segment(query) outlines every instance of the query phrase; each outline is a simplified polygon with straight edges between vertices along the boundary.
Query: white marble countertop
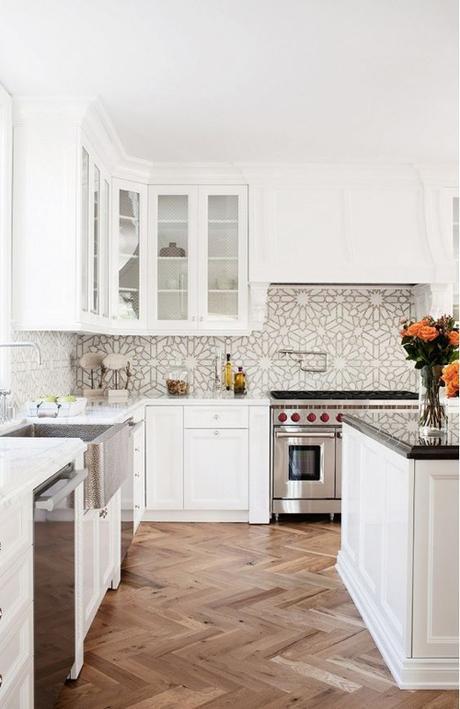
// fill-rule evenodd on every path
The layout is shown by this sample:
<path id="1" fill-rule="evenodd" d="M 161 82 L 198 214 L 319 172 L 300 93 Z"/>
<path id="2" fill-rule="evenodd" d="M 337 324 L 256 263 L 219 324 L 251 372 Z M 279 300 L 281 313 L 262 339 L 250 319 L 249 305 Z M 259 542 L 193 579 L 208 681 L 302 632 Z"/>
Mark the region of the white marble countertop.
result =
<path id="1" fill-rule="evenodd" d="M 66 439 L 60 438 L 19 438 L 6 436 L 0 438 L 0 507 L 12 505 L 23 495 L 32 492 L 34 488 L 40 485 L 64 466 L 86 451 L 87 445 L 77 438 Z"/>
<path id="2" fill-rule="evenodd" d="M 235 396 L 231 393 L 211 393 L 198 393 L 187 396 L 170 396 L 162 394 L 143 395 L 131 398 L 125 403 L 109 403 L 106 399 L 88 402 L 85 414 L 73 417 L 52 418 L 42 417 L 23 417 L 29 422 L 35 423 L 72 424 L 101 424 L 105 425 L 119 423 L 127 420 L 139 408 L 150 405 L 179 405 L 183 406 L 194 405 L 206 405 L 213 404 L 235 406 L 270 406 L 270 398 L 256 397 L 249 394 L 242 397 Z"/>

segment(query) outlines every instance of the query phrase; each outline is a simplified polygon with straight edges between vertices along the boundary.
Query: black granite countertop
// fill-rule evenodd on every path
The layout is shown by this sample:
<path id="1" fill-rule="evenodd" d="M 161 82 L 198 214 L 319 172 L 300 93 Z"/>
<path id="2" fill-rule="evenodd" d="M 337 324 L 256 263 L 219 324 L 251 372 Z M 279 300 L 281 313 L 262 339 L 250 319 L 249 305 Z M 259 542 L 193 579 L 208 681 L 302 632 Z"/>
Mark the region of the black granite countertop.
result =
<path id="1" fill-rule="evenodd" d="M 381 410 L 379 411 L 363 411 L 352 415 L 344 414 L 343 422 L 358 430 L 407 458 L 425 460 L 459 459 L 459 445 L 458 414 L 449 412 L 449 423 L 447 436 L 420 438 L 418 427 L 418 410 L 409 411 Z"/>

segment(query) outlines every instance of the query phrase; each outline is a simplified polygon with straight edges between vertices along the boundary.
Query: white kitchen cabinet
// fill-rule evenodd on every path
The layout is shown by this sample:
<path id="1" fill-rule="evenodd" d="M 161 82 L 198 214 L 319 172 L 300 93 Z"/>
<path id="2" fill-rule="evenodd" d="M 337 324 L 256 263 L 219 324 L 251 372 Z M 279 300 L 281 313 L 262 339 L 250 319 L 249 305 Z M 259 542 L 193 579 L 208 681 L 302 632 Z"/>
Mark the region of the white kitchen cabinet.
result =
<path id="1" fill-rule="evenodd" d="M 179 333 L 196 333 L 244 330 L 248 322 L 247 227 L 247 186 L 190 186 L 151 186 L 149 206 L 150 239 L 154 266 L 153 272 L 148 275 L 153 311 L 149 330 Z"/>
<path id="2" fill-rule="evenodd" d="M 223 400 L 198 403 L 190 400 L 164 405 L 146 405 L 146 507 L 144 519 L 159 521 L 217 521 L 263 523 L 269 523 L 269 448 L 270 434 L 268 405 L 249 406 L 233 400 L 227 403 Z"/>
<path id="3" fill-rule="evenodd" d="M 183 509 L 183 406 L 170 405 L 172 406 L 146 407 L 146 501 L 148 509 L 163 510 L 178 510 Z"/>
<path id="4" fill-rule="evenodd" d="M 248 429 L 185 429 L 184 434 L 184 510 L 248 510 Z"/>
<path id="5" fill-rule="evenodd" d="M 113 204 L 112 229 L 112 254 L 111 265 L 112 287 L 112 325 L 125 331 L 146 329 L 147 323 L 147 283 L 149 258 L 146 239 L 147 217 L 147 186 L 122 180 L 113 180 L 112 200 Z"/>
<path id="6" fill-rule="evenodd" d="M 121 551 L 120 546 L 120 493 L 117 492 L 106 507 L 100 510 L 87 510 L 80 515 L 81 561 L 82 567 L 81 604 L 83 620 L 83 631 L 86 635 L 108 588 L 112 587 L 113 580 L 116 587 L 119 573 Z"/>
<path id="7" fill-rule="evenodd" d="M 12 312 L 13 326 L 19 330 L 42 330 L 103 331 L 111 325 L 108 316 L 109 276 L 108 272 L 110 172 L 82 126 L 81 116 L 74 106 L 69 105 L 60 111 L 43 103 L 40 107 L 19 102 L 16 107 L 14 137 L 13 206 L 13 275 Z"/>

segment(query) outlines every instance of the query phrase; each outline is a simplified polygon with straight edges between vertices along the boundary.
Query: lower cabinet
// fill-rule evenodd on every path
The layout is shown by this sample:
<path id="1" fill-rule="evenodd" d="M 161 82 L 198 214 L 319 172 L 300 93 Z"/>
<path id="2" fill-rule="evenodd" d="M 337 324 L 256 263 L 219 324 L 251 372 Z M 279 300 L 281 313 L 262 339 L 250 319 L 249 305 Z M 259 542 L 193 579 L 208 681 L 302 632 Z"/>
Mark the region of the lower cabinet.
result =
<path id="1" fill-rule="evenodd" d="M 146 407 L 145 471 L 147 519 L 167 521 L 248 521 L 252 523 L 269 523 L 269 407 L 264 405 L 251 406 L 220 402 L 216 404 L 176 404 Z"/>
<path id="2" fill-rule="evenodd" d="M 184 434 L 184 510 L 248 510 L 248 429 L 185 429 Z"/>
<path id="3" fill-rule="evenodd" d="M 117 492 L 106 507 L 100 510 L 86 510 L 81 517 L 81 546 L 82 576 L 81 603 L 83 618 L 83 629 L 86 634 L 96 614 L 100 604 L 108 588 L 112 587 L 112 582 L 119 576 L 120 554 L 119 544 L 120 512 L 120 493 Z"/>

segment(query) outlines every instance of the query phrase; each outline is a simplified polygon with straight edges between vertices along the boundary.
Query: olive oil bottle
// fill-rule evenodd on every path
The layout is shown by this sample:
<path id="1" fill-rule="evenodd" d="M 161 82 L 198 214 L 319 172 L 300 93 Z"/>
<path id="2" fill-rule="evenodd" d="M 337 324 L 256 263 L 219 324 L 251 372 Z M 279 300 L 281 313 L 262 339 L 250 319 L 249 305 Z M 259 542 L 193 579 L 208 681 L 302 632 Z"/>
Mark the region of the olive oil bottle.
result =
<path id="1" fill-rule="evenodd" d="M 233 366 L 231 362 L 231 356 L 228 352 L 226 355 L 226 363 L 224 369 L 224 377 L 225 389 L 228 391 L 232 390 L 233 384 Z"/>

